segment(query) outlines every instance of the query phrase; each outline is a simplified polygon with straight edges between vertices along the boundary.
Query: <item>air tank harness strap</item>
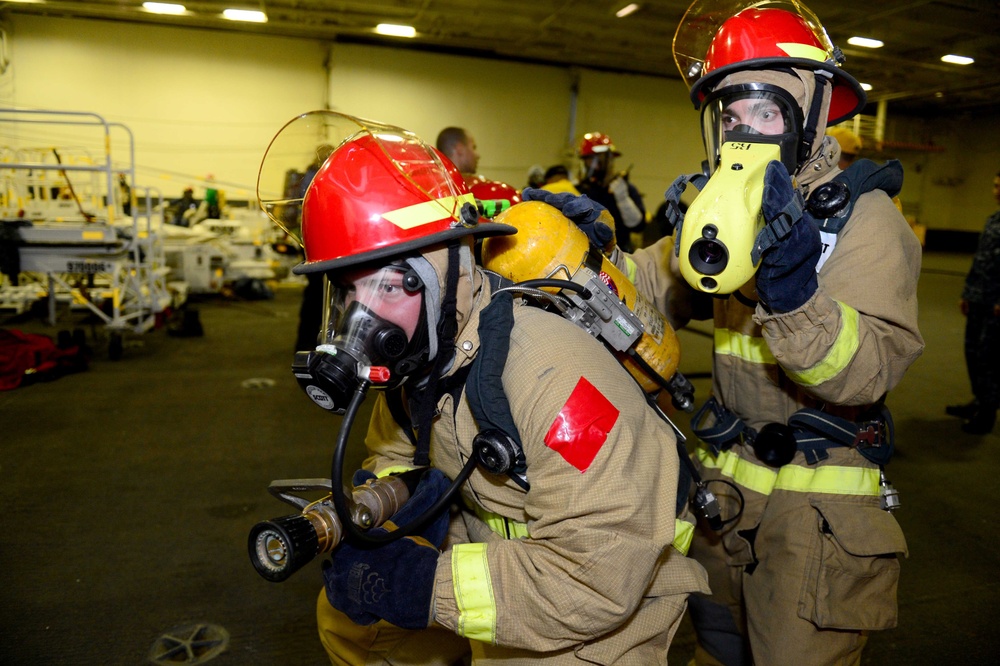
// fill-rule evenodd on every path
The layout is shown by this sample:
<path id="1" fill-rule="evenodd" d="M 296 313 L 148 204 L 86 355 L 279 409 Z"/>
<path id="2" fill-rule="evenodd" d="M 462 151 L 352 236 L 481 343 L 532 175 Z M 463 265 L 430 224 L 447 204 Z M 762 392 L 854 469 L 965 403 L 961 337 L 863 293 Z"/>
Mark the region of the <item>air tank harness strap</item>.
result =
<path id="1" fill-rule="evenodd" d="M 819 186 L 810 195 L 807 207 L 823 232 L 838 234 L 852 214 L 855 203 L 861 195 L 876 189 L 882 189 L 891 199 L 900 193 L 903 181 L 903 169 L 899 160 L 889 160 L 882 165 L 867 159 L 859 159 L 829 182 Z"/>
<path id="2" fill-rule="evenodd" d="M 675 254 L 679 255 L 680 232 L 682 227 L 684 216 L 684 211 L 681 207 L 680 200 L 689 183 L 694 185 L 700 192 L 708 181 L 708 177 L 702 173 L 679 175 L 665 193 L 666 208 L 665 216 L 674 233 L 675 241 Z"/>
<path id="3" fill-rule="evenodd" d="M 521 487 L 527 489 L 526 464 L 519 432 L 514 421 L 502 381 L 502 377 L 509 350 L 510 333 L 514 325 L 513 308 L 513 295 L 509 292 L 493 293 L 491 302 L 481 311 L 478 330 L 480 339 L 480 349 L 472 365 L 466 384 L 466 395 L 470 408 L 482 433 L 492 430 L 501 432 L 513 445 L 510 465 L 506 472 Z"/>
<path id="4" fill-rule="evenodd" d="M 882 403 L 873 418 L 858 421 L 854 421 L 829 414 L 813 408 L 803 408 L 792 414 L 788 424 L 795 429 L 800 450 L 809 443 L 823 440 L 856 449 L 863 456 L 871 462 L 880 465 L 886 465 L 890 460 L 894 451 L 894 426 L 889 409 Z M 824 452 L 829 445 L 823 447 Z"/>
<path id="5" fill-rule="evenodd" d="M 813 408 L 802 408 L 791 415 L 788 422 L 795 440 L 797 449 L 803 452 L 809 465 L 828 458 L 827 450 L 838 445 L 855 449 L 870 462 L 880 465 L 888 464 L 894 449 L 894 427 L 889 409 L 883 404 L 872 419 L 854 421 L 829 414 Z M 711 396 L 691 419 L 693 433 L 708 445 L 715 455 L 727 450 L 737 443 L 752 445 L 759 434 Z M 701 426 L 709 412 L 714 416 L 714 424 L 706 426 Z"/>

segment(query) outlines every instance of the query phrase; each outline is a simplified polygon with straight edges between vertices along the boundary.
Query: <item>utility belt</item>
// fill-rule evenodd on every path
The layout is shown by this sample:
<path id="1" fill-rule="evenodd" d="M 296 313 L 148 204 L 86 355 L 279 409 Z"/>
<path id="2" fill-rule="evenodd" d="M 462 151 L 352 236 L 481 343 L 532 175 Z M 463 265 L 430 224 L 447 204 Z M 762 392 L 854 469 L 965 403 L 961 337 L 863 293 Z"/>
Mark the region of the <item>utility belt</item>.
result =
<path id="1" fill-rule="evenodd" d="M 727 450 L 737 443 L 750 445 L 759 459 L 770 466 L 777 468 L 790 463 L 796 451 L 802 451 L 808 464 L 812 465 L 828 458 L 830 448 L 841 446 L 854 449 L 872 463 L 883 466 L 889 462 L 894 450 L 894 427 L 889 410 L 883 403 L 872 409 L 872 418 L 856 421 L 832 415 L 814 408 L 802 408 L 791 415 L 787 423 L 768 423 L 758 431 L 746 424 L 732 412 L 723 406 L 712 395 L 691 419 L 693 433 L 709 445 L 715 455 Z M 715 418 L 714 424 L 706 427 L 699 426 L 710 412 Z"/>

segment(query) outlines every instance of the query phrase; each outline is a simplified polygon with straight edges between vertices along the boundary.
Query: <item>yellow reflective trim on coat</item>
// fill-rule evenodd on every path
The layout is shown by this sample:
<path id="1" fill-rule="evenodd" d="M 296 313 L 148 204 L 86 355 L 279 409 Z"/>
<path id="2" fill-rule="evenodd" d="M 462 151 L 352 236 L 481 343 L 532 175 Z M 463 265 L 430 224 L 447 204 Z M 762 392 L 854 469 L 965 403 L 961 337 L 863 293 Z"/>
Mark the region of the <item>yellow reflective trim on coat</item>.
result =
<path id="1" fill-rule="evenodd" d="M 767 345 L 763 337 L 756 337 L 738 333 L 724 328 L 716 328 L 714 332 L 714 340 L 715 352 L 719 354 L 734 356 L 749 362 L 759 364 L 776 364 L 776 360 Z"/>
<path id="2" fill-rule="evenodd" d="M 628 256 L 625 257 L 626 271 L 626 275 L 629 281 L 635 284 L 636 277 L 638 271 L 637 266 L 633 260 Z"/>
<path id="3" fill-rule="evenodd" d="M 851 361 L 854 357 L 860 344 L 859 321 L 860 317 L 856 310 L 845 304 L 837 301 L 841 314 L 841 329 L 835 341 L 827 355 L 819 362 L 812 367 L 799 372 L 785 372 L 789 377 L 798 384 L 804 386 L 816 386 L 837 376 Z"/>
<path id="4" fill-rule="evenodd" d="M 695 526 L 689 522 L 679 519 L 675 519 L 675 534 L 672 546 L 683 555 L 687 555 L 694 536 Z"/>
<path id="5" fill-rule="evenodd" d="M 456 544 L 452 549 L 452 567 L 453 587 L 459 612 L 458 624 L 455 632 L 467 638 L 492 644 L 495 640 L 496 632 L 496 606 L 493 594 L 485 543 Z"/>
<path id="6" fill-rule="evenodd" d="M 392 465 L 381 470 L 376 474 L 379 479 L 394 474 L 401 474 L 415 469 L 414 467 L 401 465 Z"/>
<path id="7" fill-rule="evenodd" d="M 529 538 L 528 524 L 506 518 L 500 515 L 486 510 L 478 505 L 473 505 L 472 508 L 477 517 L 485 523 L 491 531 L 506 539 Z"/>
<path id="8" fill-rule="evenodd" d="M 835 494 L 865 496 L 879 496 L 880 492 L 878 469 L 827 465 L 813 468 L 788 464 L 777 470 L 745 460 L 727 450 L 714 457 L 707 448 L 699 447 L 695 453 L 705 467 L 716 469 L 743 487 L 768 496 L 775 489 L 794 492 Z"/>
<path id="9" fill-rule="evenodd" d="M 383 213 L 382 217 L 393 224 L 403 229 L 411 229 L 426 224 L 438 221 L 446 217 L 453 217 L 465 202 L 475 204 L 475 200 L 473 194 L 469 193 L 457 197 L 449 196 L 423 202 Z"/>

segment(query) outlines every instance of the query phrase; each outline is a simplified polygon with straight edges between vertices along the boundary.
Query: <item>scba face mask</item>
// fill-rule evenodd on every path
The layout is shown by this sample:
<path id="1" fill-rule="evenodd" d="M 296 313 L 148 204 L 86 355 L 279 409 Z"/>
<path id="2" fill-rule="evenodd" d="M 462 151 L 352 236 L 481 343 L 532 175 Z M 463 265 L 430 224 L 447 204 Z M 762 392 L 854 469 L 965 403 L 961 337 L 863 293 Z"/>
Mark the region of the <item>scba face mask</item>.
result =
<path id="1" fill-rule="evenodd" d="M 803 115 L 798 103 L 788 92 L 774 85 L 759 83 L 747 83 L 723 87 L 707 96 L 702 105 L 702 128 L 709 164 L 709 173 L 714 173 L 720 163 L 722 147 L 726 142 L 751 142 L 778 146 L 781 160 L 791 174 L 797 170 L 799 145 L 803 124 Z"/>
<path id="2" fill-rule="evenodd" d="M 682 276 L 694 289 L 713 294 L 728 294 L 740 289 L 754 274 L 760 260 L 751 254 L 758 235 L 765 226 L 761 211 L 764 175 L 768 162 L 780 160 L 792 174 L 796 172 L 802 125 L 802 112 L 795 100 L 785 91 L 775 86 L 755 83 L 729 86 L 710 94 L 703 103 L 702 121 L 710 178 L 685 215 L 677 247 Z"/>
<path id="3" fill-rule="evenodd" d="M 608 152 L 596 153 L 583 157 L 584 172 L 582 180 L 599 185 L 603 185 L 607 183 L 613 156 Z"/>
<path id="4" fill-rule="evenodd" d="M 322 343 L 313 352 L 298 352 L 293 370 L 300 384 L 312 400 L 325 409 L 341 415 L 362 381 L 367 380 L 375 387 L 385 389 L 395 388 L 427 365 L 429 354 L 426 313 L 424 306 L 424 283 L 415 271 L 404 265 L 393 265 L 376 269 L 354 271 L 327 282 L 324 315 L 325 324 L 321 336 Z"/>

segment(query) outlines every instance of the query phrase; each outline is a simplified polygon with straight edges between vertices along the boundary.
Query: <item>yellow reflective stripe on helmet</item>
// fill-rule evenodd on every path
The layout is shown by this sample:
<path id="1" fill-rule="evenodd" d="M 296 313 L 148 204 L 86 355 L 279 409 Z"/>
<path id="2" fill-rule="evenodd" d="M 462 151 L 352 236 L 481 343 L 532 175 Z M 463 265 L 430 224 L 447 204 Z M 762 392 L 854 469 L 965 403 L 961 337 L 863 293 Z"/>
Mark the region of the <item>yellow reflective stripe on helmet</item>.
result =
<path id="1" fill-rule="evenodd" d="M 495 640 L 496 628 L 496 607 L 492 589 L 488 562 L 486 554 L 487 546 L 483 543 L 456 544 L 452 549 L 452 567 L 453 587 L 459 611 L 459 615 L 456 633 L 464 637 L 492 644 Z"/>
<path id="2" fill-rule="evenodd" d="M 714 334 L 715 352 L 720 354 L 734 356 L 752 363 L 763 364 L 775 364 L 776 360 L 768 347 L 763 337 L 756 337 L 738 333 L 724 328 L 716 328 Z"/>
<path id="3" fill-rule="evenodd" d="M 826 61 L 827 57 L 827 53 L 822 49 L 811 45 L 799 43 L 778 43 L 777 47 L 783 50 L 791 57 L 807 59 L 822 62 Z"/>
<path id="4" fill-rule="evenodd" d="M 465 202 L 475 205 L 475 199 L 471 192 L 458 197 L 448 196 L 415 204 L 384 213 L 382 217 L 393 224 L 403 229 L 409 229 L 440 220 L 445 217 L 453 216 Z"/>
<path id="5" fill-rule="evenodd" d="M 786 374 L 799 385 L 806 386 L 816 386 L 837 376 L 851 361 L 854 357 L 860 344 L 859 321 L 859 313 L 853 308 L 837 300 L 841 313 L 841 328 L 831 348 L 825 357 L 811 368 L 798 372 L 791 372 L 786 370 Z"/>
<path id="6" fill-rule="evenodd" d="M 672 546 L 683 555 L 687 555 L 688 551 L 693 540 L 695 526 L 689 522 L 679 519 L 675 519 L 675 534 Z"/>
<path id="7" fill-rule="evenodd" d="M 728 451 L 721 452 L 717 457 L 704 447 L 699 447 L 695 453 L 705 467 L 717 469 L 725 476 L 744 487 L 764 495 L 770 495 L 774 489 L 797 492 L 869 496 L 880 496 L 879 469 L 828 465 L 810 468 L 790 464 L 781 467 L 778 471 L 743 459 Z"/>
<path id="8" fill-rule="evenodd" d="M 490 512 L 478 505 L 473 505 L 472 508 L 477 517 L 485 523 L 491 531 L 506 539 L 510 539 L 525 538 L 529 537 L 528 528 L 527 524 L 506 518 L 498 514 Z"/>

